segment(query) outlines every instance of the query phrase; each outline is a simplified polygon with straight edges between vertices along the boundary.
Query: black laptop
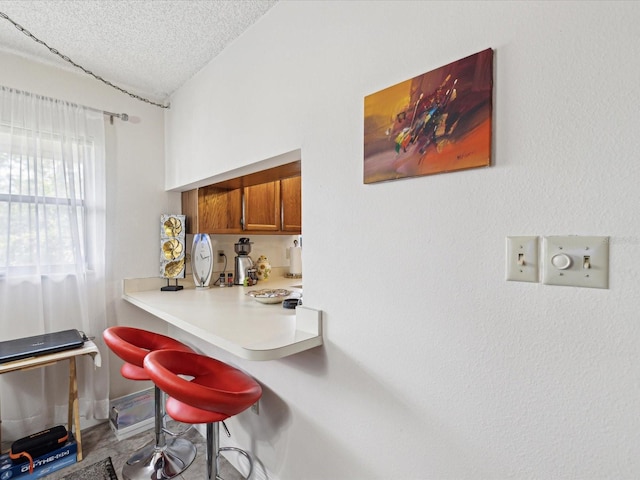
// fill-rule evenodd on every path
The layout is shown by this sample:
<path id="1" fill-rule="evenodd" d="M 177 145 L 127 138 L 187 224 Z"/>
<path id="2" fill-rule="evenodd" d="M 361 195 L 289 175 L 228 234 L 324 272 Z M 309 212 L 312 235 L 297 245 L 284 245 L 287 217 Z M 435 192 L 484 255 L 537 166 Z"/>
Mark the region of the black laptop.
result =
<path id="1" fill-rule="evenodd" d="M 14 361 L 26 358 L 34 357 L 82 347 L 84 343 L 83 335 L 76 329 L 55 332 L 0 342 L 0 364 Z"/>

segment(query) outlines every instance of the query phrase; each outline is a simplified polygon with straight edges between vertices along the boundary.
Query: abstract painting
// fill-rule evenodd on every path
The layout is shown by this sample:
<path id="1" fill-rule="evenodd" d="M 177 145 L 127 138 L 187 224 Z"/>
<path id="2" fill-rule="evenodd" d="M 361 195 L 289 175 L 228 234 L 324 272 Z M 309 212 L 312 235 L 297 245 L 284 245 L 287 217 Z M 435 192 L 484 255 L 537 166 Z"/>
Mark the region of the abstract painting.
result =
<path id="1" fill-rule="evenodd" d="M 456 171 L 488 166 L 491 162 L 493 69 L 493 49 L 488 49 L 467 57 L 367 96 L 364 101 L 364 183 L 368 184 L 396 179 Z"/>

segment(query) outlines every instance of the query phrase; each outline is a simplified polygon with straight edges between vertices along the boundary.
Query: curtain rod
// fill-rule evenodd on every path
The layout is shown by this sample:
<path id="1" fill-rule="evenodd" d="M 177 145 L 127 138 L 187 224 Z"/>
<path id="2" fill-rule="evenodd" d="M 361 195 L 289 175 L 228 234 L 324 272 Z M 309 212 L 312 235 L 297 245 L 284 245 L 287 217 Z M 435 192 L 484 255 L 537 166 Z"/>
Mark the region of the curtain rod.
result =
<path id="1" fill-rule="evenodd" d="M 36 96 L 44 99 L 53 101 L 57 102 L 60 101 L 72 106 L 79 106 L 90 110 L 96 112 L 98 112 L 110 117 L 110 123 L 113 124 L 113 118 L 116 117 L 120 119 L 125 122 L 129 120 L 129 115 L 125 113 L 115 113 L 104 110 L 98 109 L 84 105 L 78 104 L 71 102 L 50 97 L 44 95 L 36 94 L 26 91 L 9 87 L 0 86 L 1 88 L 5 88 L 12 91 L 29 96 Z"/>

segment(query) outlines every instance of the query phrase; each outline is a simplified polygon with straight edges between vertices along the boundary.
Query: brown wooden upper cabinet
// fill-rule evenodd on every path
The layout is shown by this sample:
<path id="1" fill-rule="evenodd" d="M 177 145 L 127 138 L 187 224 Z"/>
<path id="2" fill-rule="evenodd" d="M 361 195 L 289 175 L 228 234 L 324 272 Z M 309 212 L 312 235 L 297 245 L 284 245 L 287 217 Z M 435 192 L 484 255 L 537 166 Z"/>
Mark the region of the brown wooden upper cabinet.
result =
<path id="1" fill-rule="evenodd" d="M 238 189 L 232 190 L 221 189 L 214 186 L 207 186 L 182 193 L 182 212 L 186 217 L 187 233 L 234 233 L 241 230 L 241 215 L 242 191 Z"/>
<path id="2" fill-rule="evenodd" d="M 255 185 L 244 188 L 244 198 L 242 228 L 246 231 L 267 231 L 272 232 L 280 230 L 280 181 L 276 181 Z"/>
<path id="3" fill-rule="evenodd" d="M 249 232 L 256 234 L 301 234 L 301 176 L 294 177 L 237 188 L 226 188 L 219 185 L 208 186 L 182 193 L 182 213 L 187 216 L 187 233 L 234 234 Z"/>
<path id="4" fill-rule="evenodd" d="M 280 180 L 281 208 L 281 231 L 297 234 L 302 233 L 301 188 L 301 176 L 292 177 Z"/>

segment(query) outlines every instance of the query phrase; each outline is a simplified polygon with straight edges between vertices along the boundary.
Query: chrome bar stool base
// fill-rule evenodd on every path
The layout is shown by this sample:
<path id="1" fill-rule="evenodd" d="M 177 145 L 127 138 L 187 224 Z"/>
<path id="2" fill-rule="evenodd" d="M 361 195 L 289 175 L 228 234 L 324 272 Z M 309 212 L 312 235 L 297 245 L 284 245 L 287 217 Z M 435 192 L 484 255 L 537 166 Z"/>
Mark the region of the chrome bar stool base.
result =
<path id="1" fill-rule="evenodd" d="M 166 445 L 161 447 L 151 444 L 136 453 L 125 463 L 122 472 L 124 480 L 163 480 L 170 479 L 179 475 L 193 462 L 196 456 L 196 448 L 193 443 L 185 439 L 179 438 L 168 440 Z"/>
<path id="2" fill-rule="evenodd" d="M 174 437 L 167 440 L 165 424 L 165 395 L 156 385 L 154 389 L 155 397 L 155 441 L 139 450 L 130 457 L 125 464 L 122 471 L 124 480 L 165 480 L 173 478 L 179 475 L 187 469 L 195 459 L 197 451 L 195 445 L 187 439 Z"/>

